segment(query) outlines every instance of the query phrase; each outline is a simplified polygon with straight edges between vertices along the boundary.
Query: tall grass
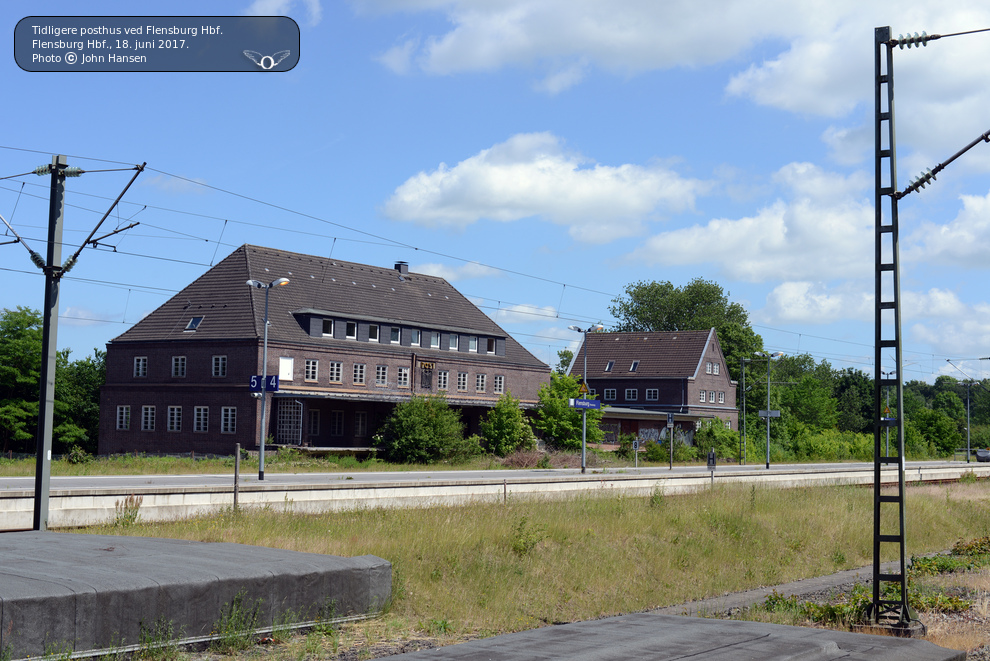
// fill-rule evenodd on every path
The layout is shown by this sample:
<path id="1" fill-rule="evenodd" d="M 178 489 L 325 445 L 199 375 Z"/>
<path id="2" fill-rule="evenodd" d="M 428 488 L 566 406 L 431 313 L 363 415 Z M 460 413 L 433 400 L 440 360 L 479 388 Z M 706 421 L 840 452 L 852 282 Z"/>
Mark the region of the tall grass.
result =
<path id="1" fill-rule="evenodd" d="M 868 565 L 872 560 L 872 490 L 845 486 L 784 490 L 751 486 L 714 488 L 698 494 L 671 496 L 658 492 L 644 499 L 604 493 L 567 500 L 498 503 L 416 509 L 375 509 L 319 515 L 292 514 L 290 506 L 237 513 L 226 511 L 214 516 L 170 523 L 141 523 L 125 529 L 105 527 L 87 529 L 91 533 L 142 535 L 240 543 L 343 556 L 373 554 L 393 562 L 393 599 L 390 616 L 402 618 L 410 628 L 441 620 L 458 632 L 491 634 L 648 609 Z M 990 494 L 985 482 L 908 490 L 908 553 L 918 554 L 947 549 L 957 540 L 983 535 L 990 527 Z"/>

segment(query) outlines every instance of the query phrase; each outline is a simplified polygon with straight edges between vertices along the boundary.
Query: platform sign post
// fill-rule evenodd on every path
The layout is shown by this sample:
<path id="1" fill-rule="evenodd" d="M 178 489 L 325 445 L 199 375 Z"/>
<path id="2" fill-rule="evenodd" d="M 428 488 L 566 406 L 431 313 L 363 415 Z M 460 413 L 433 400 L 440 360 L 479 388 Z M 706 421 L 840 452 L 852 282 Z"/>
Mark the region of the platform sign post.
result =
<path id="1" fill-rule="evenodd" d="M 569 408 L 582 409 L 582 443 L 581 470 L 582 474 L 586 472 L 586 438 L 587 416 L 587 409 L 599 410 L 602 404 L 597 400 L 577 398 L 569 398 Z"/>
<path id="2" fill-rule="evenodd" d="M 667 413 L 667 426 L 669 438 L 669 458 L 670 456 L 669 470 L 672 470 L 673 456 L 673 448 L 674 426 L 674 413 Z"/>

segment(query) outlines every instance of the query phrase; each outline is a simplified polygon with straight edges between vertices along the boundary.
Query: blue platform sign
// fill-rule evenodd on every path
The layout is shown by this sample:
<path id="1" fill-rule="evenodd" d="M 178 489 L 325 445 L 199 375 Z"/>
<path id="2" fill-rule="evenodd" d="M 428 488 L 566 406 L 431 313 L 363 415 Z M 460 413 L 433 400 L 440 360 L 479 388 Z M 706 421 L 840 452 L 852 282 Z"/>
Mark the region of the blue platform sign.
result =
<path id="1" fill-rule="evenodd" d="M 570 398 L 569 401 L 569 407 L 580 409 L 593 409 L 597 410 L 600 409 L 601 403 L 597 400 L 588 399 Z"/>
<path id="2" fill-rule="evenodd" d="M 263 381 L 262 375 L 252 375 L 249 380 L 249 390 L 252 392 L 261 392 L 263 389 L 267 392 L 277 392 L 279 389 L 279 379 L 278 375 L 268 375 L 267 380 Z M 261 387 L 264 382 L 264 388 Z"/>

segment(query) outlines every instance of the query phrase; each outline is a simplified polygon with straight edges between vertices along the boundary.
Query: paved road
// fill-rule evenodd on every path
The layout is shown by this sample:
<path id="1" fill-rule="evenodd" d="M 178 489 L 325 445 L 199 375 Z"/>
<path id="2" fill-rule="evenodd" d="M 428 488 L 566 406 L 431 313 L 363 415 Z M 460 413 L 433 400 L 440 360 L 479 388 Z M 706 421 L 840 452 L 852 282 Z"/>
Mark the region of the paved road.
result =
<path id="1" fill-rule="evenodd" d="M 562 477 L 580 475 L 580 469 L 515 469 L 511 470 L 454 470 L 306 473 L 282 473 L 266 472 L 264 483 L 268 485 L 296 485 L 329 484 L 342 481 L 358 484 L 364 483 L 415 482 L 426 484 L 438 481 L 498 481 L 528 477 Z M 129 489 L 139 487 L 182 487 L 225 486 L 231 484 L 233 477 L 232 473 L 225 474 L 107 476 L 52 476 L 50 486 L 52 490 L 104 489 Z M 775 474 L 827 472 L 837 470 L 872 470 L 872 463 L 827 463 L 823 464 L 773 464 L 768 472 L 763 464 L 751 464 L 740 466 L 733 464 L 721 464 L 715 472 L 771 473 Z M 588 469 L 588 475 L 638 475 L 662 477 L 668 475 L 708 474 L 705 465 L 675 466 L 672 471 L 665 467 Z M 5 477 L 0 474 L 0 490 L 34 490 L 34 477 Z M 906 471 L 937 467 L 956 466 L 963 462 L 934 461 L 910 462 L 906 463 Z M 258 484 L 257 472 L 241 471 L 241 484 Z"/>

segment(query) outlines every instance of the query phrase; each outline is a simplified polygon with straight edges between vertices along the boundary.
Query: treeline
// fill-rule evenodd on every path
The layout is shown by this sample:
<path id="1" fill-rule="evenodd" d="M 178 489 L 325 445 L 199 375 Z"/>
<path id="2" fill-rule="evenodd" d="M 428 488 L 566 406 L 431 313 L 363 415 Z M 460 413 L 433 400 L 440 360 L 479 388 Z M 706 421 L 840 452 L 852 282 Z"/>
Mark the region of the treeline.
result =
<path id="1" fill-rule="evenodd" d="M 816 362 L 809 354 L 777 358 L 770 366 L 770 408 L 780 410 L 782 417 L 772 419 L 770 433 L 771 461 L 802 460 L 837 460 L 848 459 L 873 460 L 874 378 L 861 370 L 848 368 L 835 371 L 827 361 Z M 947 376 L 938 376 L 933 384 L 913 379 L 904 383 L 905 455 L 913 459 L 951 457 L 956 449 L 965 447 L 968 425 L 972 449 L 990 446 L 990 380 L 972 382 L 968 389 L 966 382 Z M 745 428 L 751 456 L 764 457 L 766 440 L 766 422 L 757 414 L 767 406 L 767 362 L 754 360 L 746 366 L 745 394 L 741 378 L 737 389 L 740 411 L 740 430 L 743 426 L 743 396 L 746 404 Z M 885 417 L 897 416 L 896 388 L 890 388 L 889 415 L 886 393 L 881 396 L 881 414 Z M 724 445 L 732 442 L 726 435 L 709 432 L 701 437 L 716 435 Z M 896 427 L 891 432 L 891 454 L 896 454 Z M 967 425 L 967 389 L 970 397 L 969 420 Z"/>
<path id="2" fill-rule="evenodd" d="M 42 353 L 42 319 L 38 311 L 19 307 L 13 310 L 0 310 L 0 449 L 4 453 L 35 453 L 36 445 Z M 94 350 L 94 355 L 70 362 L 70 349 L 59 351 L 57 356 L 55 390 L 55 403 L 53 411 L 53 453 L 66 454 L 77 448 L 92 454 L 97 451 L 99 420 L 99 390 L 105 381 L 105 352 Z"/>

